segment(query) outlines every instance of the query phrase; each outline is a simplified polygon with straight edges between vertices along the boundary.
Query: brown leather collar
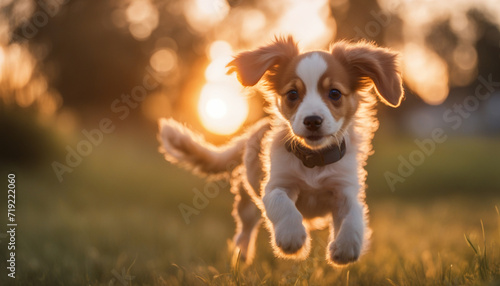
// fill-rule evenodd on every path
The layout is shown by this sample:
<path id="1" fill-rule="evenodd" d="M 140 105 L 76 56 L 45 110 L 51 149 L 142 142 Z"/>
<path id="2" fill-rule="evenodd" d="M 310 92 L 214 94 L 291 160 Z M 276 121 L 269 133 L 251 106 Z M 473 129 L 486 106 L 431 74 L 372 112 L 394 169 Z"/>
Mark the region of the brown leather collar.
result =
<path id="1" fill-rule="evenodd" d="M 309 168 L 313 168 L 317 166 L 323 166 L 334 163 L 342 159 L 346 152 L 346 148 L 345 139 L 343 139 L 340 146 L 336 145 L 331 145 L 319 150 L 312 150 L 300 144 L 295 144 L 292 149 L 292 145 L 290 141 L 287 141 L 285 144 L 287 151 L 292 153 L 303 162 L 304 165 Z"/>

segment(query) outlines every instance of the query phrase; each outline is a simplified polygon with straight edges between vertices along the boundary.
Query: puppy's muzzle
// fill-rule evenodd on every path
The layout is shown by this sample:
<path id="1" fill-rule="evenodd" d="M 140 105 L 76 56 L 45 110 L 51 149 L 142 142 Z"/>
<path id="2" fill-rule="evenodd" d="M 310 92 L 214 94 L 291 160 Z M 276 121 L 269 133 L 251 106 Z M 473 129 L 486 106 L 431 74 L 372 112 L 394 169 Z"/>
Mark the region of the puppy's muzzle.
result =
<path id="1" fill-rule="evenodd" d="M 321 127 L 323 120 L 320 116 L 319 116 L 313 115 L 315 116 L 308 116 L 304 119 L 303 123 L 309 131 L 316 131 Z"/>

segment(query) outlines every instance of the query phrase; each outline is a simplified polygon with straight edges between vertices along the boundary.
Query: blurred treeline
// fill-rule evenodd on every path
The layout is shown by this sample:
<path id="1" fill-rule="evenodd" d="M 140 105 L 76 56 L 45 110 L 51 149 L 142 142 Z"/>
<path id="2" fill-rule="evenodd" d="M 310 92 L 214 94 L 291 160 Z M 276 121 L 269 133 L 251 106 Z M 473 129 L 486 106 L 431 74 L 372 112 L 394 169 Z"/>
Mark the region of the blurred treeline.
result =
<path id="1" fill-rule="evenodd" d="M 13 164 L 29 165 L 64 156 L 64 146 L 81 138 L 81 130 L 95 128 L 103 117 L 111 117 L 120 128 L 133 130 L 132 134 L 154 142 L 155 122 L 159 116 L 173 116 L 203 131 L 196 113 L 196 99 L 204 81 L 203 72 L 209 61 L 207 46 L 215 40 L 227 41 L 236 50 L 252 48 L 270 41 L 275 34 L 293 33 L 305 48 L 327 48 L 330 42 L 340 39 L 365 39 L 403 52 L 406 100 L 398 110 L 380 107 L 381 116 L 386 118 L 387 133 L 425 136 L 427 130 L 443 124 L 441 118 L 443 111 L 476 92 L 479 74 L 500 82 L 500 14 L 486 1 L 451 1 L 433 6 L 419 1 L 348 0 L 336 1 L 311 1 L 301 5 L 298 1 L 231 0 L 226 1 L 180 0 L 117 0 L 99 1 L 77 0 L 5 0 L 0 2 L 0 135 L 0 163 L 7 167 Z M 477 135 L 500 133 L 500 95 L 497 90 L 487 103 L 481 103 L 480 112 L 474 113 L 466 126 L 454 132 Z M 144 101 L 132 108 L 127 120 L 119 121 L 111 109 L 111 104 L 143 83 L 145 74 L 157 73 L 160 84 L 149 93 Z M 250 99 L 250 114 L 247 124 L 262 116 L 262 100 L 256 95 Z M 216 143 L 226 139 L 206 133 Z"/>

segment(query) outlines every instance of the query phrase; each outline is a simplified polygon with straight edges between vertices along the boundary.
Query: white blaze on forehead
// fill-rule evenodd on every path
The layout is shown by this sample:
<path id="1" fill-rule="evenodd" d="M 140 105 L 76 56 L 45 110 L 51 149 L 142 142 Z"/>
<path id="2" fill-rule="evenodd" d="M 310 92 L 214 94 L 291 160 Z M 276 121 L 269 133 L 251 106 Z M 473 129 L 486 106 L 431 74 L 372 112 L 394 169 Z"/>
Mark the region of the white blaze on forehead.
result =
<path id="1" fill-rule="evenodd" d="M 299 121 L 302 122 L 305 117 L 315 115 L 325 118 L 329 112 L 318 91 L 318 82 L 327 69 L 327 62 L 317 53 L 312 53 L 304 58 L 298 63 L 296 71 L 297 74 L 304 84 L 306 91 L 302 102 L 297 111 L 297 116 Z"/>
<path id="2" fill-rule="evenodd" d="M 327 64 L 325 60 L 317 53 L 312 53 L 312 54 L 302 59 L 297 66 L 296 72 L 303 82 L 305 84 L 307 93 L 310 93 L 310 91 L 317 91 L 318 82 L 322 75 L 326 72 L 327 68 Z"/>

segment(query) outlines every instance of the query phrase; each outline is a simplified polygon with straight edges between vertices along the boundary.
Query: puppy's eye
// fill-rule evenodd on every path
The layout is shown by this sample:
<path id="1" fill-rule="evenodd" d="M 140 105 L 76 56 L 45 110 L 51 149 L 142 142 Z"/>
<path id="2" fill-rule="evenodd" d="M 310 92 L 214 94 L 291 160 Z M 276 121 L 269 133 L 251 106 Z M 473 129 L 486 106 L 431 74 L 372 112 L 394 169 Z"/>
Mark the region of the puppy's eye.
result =
<path id="1" fill-rule="evenodd" d="M 337 101 L 341 98 L 341 94 L 342 95 L 340 91 L 336 89 L 331 89 L 329 92 L 329 98 L 335 101 Z"/>
<path id="2" fill-rule="evenodd" d="M 297 100 L 299 98 L 299 94 L 298 94 L 297 90 L 291 90 L 287 92 L 286 95 L 287 100 L 292 102 Z"/>

